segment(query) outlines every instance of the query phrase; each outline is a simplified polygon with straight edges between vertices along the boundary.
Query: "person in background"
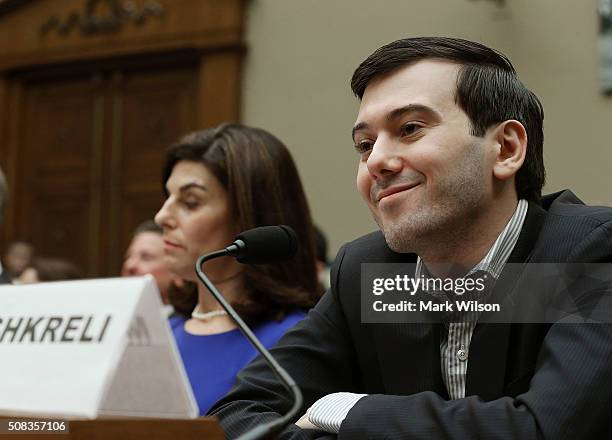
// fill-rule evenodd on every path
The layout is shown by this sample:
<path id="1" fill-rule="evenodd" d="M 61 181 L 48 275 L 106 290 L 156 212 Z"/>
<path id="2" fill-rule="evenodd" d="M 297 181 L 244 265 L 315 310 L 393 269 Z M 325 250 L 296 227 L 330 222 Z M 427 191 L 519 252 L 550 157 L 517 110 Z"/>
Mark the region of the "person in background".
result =
<path id="1" fill-rule="evenodd" d="M 0 169 L 0 227 L 2 226 L 3 220 L 3 216 L 5 207 L 8 197 L 8 188 L 5 176 L 1 168 Z M 10 277 L 0 262 L 0 284 L 7 284 L 11 282 Z"/>
<path id="2" fill-rule="evenodd" d="M 164 257 L 164 243 L 162 237 L 162 228 L 150 219 L 140 224 L 135 230 L 130 244 L 126 252 L 121 272 L 121 277 L 134 276 L 142 276 L 146 274 L 151 274 L 155 279 L 160 295 L 163 304 L 169 317 L 174 311 L 169 299 L 169 292 L 173 285 L 179 287 L 182 285 L 182 280 L 171 272 L 167 266 Z"/>
<path id="3" fill-rule="evenodd" d="M 13 279 L 18 279 L 26 268 L 30 266 L 35 253 L 34 246 L 27 242 L 23 241 L 14 241 L 9 243 L 3 256 L 2 259 L 3 266 L 8 274 Z"/>
<path id="4" fill-rule="evenodd" d="M 308 205 L 296 167 L 288 150 L 277 138 L 264 130 L 236 124 L 226 124 L 187 135 L 170 148 L 163 170 L 163 181 L 167 198 L 154 220 L 162 226 L 166 263 L 175 274 L 197 286 L 191 294 L 197 297 L 196 306 L 190 317 L 178 317 L 171 319 L 174 334 L 201 413 L 205 412 L 230 389 L 239 370 L 256 357 L 256 351 L 242 335 L 235 324 L 203 285 L 198 282 L 194 269 L 198 256 L 229 246 L 239 232 L 260 226 L 284 224 L 293 228 L 299 239 L 298 252 L 292 259 L 278 264 L 242 265 L 233 258 L 224 257 L 206 263 L 203 269 L 213 283 L 267 347 L 273 346 L 286 331 L 305 316 L 307 310 L 317 302 L 320 292 L 317 284 L 313 228 Z"/>
<path id="5" fill-rule="evenodd" d="M 42 282 L 59 281 L 82 279 L 82 274 L 78 268 L 72 263 L 66 260 L 59 258 L 41 257 L 37 257 L 32 260 L 31 265 L 24 270 L 19 277 L 14 280 L 15 284 L 25 284 Z"/>

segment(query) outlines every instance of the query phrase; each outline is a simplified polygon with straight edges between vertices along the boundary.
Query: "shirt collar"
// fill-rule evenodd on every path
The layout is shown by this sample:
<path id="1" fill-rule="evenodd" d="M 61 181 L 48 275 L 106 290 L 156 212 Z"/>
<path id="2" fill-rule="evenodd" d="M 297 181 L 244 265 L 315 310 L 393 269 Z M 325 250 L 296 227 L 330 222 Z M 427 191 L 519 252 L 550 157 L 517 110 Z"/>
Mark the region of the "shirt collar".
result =
<path id="1" fill-rule="evenodd" d="M 478 271 L 483 271 L 487 273 L 495 279 L 498 279 L 501 272 L 517 242 L 527 213 L 528 202 L 522 198 L 518 203 L 514 213 L 483 259 L 470 270 L 467 275 L 468 276 Z M 420 277 L 423 272 L 428 272 L 423 266 L 422 260 L 418 256 L 416 265 L 415 274 L 416 278 Z"/>

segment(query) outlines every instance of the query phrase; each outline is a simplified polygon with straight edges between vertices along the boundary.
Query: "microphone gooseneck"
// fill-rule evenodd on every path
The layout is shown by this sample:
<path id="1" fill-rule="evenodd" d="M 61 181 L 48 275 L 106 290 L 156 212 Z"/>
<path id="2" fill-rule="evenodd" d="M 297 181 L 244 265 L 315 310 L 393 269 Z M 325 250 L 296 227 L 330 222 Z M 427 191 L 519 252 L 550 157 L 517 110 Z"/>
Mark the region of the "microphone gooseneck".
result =
<path id="1" fill-rule="evenodd" d="M 224 249 L 201 256 L 198 260 L 195 267 L 197 276 L 231 318 L 237 325 L 242 333 L 257 350 L 278 378 L 291 393 L 295 402 L 287 414 L 276 420 L 260 425 L 238 437 L 238 440 L 255 440 L 278 432 L 288 425 L 302 407 L 303 399 L 301 391 L 293 379 L 284 368 L 280 366 L 251 330 L 203 272 L 202 265 L 207 261 L 224 256 L 234 256 L 239 262 L 247 264 L 262 264 L 286 260 L 294 255 L 297 249 L 297 237 L 294 231 L 288 226 L 265 226 L 246 231 L 239 235 L 233 243 Z"/>

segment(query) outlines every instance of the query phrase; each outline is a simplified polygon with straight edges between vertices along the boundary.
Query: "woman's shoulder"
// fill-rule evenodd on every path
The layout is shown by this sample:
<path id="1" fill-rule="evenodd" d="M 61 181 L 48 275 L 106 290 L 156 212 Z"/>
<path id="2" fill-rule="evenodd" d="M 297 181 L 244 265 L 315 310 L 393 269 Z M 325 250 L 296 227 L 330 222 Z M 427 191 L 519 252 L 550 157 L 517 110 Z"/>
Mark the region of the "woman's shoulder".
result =
<path id="1" fill-rule="evenodd" d="M 186 317 L 177 313 L 175 313 L 168 318 L 168 322 L 171 328 L 171 329 L 175 330 L 178 326 L 182 325 L 186 320 Z"/>
<path id="2" fill-rule="evenodd" d="M 273 319 L 262 323 L 258 325 L 255 332 L 257 333 L 260 338 L 268 338 L 274 339 L 274 343 L 283 336 L 285 332 L 291 328 L 305 317 L 307 313 L 303 310 L 299 309 L 287 313 L 283 318 L 279 320 Z"/>

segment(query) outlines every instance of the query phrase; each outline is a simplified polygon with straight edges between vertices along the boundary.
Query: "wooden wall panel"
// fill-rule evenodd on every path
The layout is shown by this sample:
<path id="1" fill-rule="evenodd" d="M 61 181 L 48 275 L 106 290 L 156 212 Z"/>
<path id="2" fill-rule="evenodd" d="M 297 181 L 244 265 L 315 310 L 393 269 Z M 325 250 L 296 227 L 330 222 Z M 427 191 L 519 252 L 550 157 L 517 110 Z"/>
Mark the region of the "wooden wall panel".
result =
<path id="1" fill-rule="evenodd" d="M 19 196 L 10 205 L 20 220 L 16 226 L 16 236 L 35 242 L 41 254 L 67 258 L 82 265 L 81 269 L 89 273 L 95 273 L 99 270 L 95 245 L 100 208 L 96 190 L 99 186 L 100 175 L 95 170 L 99 166 L 98 153 L 94 147 L 94 131 L 102 115 L 96 111 L 97 91 L 91 79 L 87 77 L 67 80 L 37 82 L 24 85 L 21 125 L 20 147 L 17 153 L 18 170 L 17 188 Z M 92 252 L 92 257 L 84 258 Z"/>
<path id="2" fill-rule="evenodd" d="M 114 264 L 114 272 L 118 273 L 121 265 L 122 257 L 126 250 L 135 226 L 147 219 L 151 219 L 161 206 L 162 199 L 161 190 L 156 192 L 150 191 L 135 191 L 125 192 L 122 196 L 122 208 L 121 223 L 116 235 L 121 241 L 123 245 L 118 248 L 119 255 L 113 260 Z"/>
<path id="3" fill-rule="evenodd" d="M 8 118 L 6 114 L 8 105 L 8 81 L 4 75 L 0 75 L 0 140 L 8 138 L 6 134 L 8 127 Z M 0 143 L 0 168 L 6 176 L 8 165 L 8 148 Z M 4 248 L 3 244 L 6 240 L 6 221 L 3 223 L 0 219 L 0 250 Z M 2 214 L 6 215 L 6 213 L 0 213 L 1 218 Z"/>
<path id="4" fill-rule="evenodd" d="M 143 220 L 152 218 L 162 203 L 161 166 L 168 146 L 188 131 L 239 119 L 240 63 L 243 51 L 244 0 L 155 0 L 165 12 L 140 22 L 122 18 L 114 30 L 91 31 L 91 23 L 106 23 L 113 18 L 110 5 L 123 8 L 132 3 L 139 10 L 151 0 L 34 0 L 17 4 L 4 14 L 0 7 L 0 163 L 5 169 L 11 188 L 12 202 L 0 235 L 0 248 L 7 239 L 31 240 L 43 255 L 63 257 L 77 263 L 86 274 L 92 276 L 116 276 L 134 227 Z M 62 26 L 69 15 L 78 16 L 77 26 Z M 40 27 L 51 17 L 58 19 L 44 33 Z M 83 12 L 91 6 L 89 15 Z"/>
<path id="5" fill-rule="evenodd" d="M 86 179 L 89 173 L 92 135 L 94 92 L 90 78 L 75 80 L 62 80 L 28 85 L 25 98 L 26 106 L 24 110 L 23 129 L 25 144 L 28 148 L 27 160 L 37 159 L 29 169 L 37 178 Z"/>
<path id="6" fill-rule="evenodd" d="M 9 187 L 9 198 L 4 217 L 4 223 L 0 229 L 5 233 L 0 235 L 2 241 L 0 245 L 16 237 L 16 226 L 18 218 L 14 209 L 12 208 L 18 198 L 20 184 L 17 173 L 17 153 L 19 149 L 19 130 L 21 115 L 20 111 L 21 107 L 22 89 L 20 84 L 11 82 L 5 75 L 6 93 L 6 98 L 0 104 L 3 108 L 0 112 L 4 115 L 4 119 L 0 124 L 3 128 L 0 140 L 0 160 L 5 172 Z"/>
<path id="7" fill-rule="evenodd" d="M 204 55 L 201 60 L 199 72 L 198 93 L 198 124 L 202 127 L 208 127 L 217 125 L 223 122 L 232 121 L 237 122 L 239 118 L 239 88 L 235 84 L 240 84 L 241 52 L 218 52 Z"/>
<path id="8" fill-rule="evenodd" d="M 188 68 L 146 72 L 131 72 L 124 75 L 121 112 L 122 116 L 121 141 L 124 153 L 122 164 L 123 183 L 127 189 L 134 189 L 140 185 L 154 183 L 159 190 L 160 169 L 153 164 L 159 164 L 167 147 L 178 139 L 177 137 L 194 128 L 195 100 L 195 91 L 197 82 L 196 69 L 191 67 Z"/>
<path id="9" fill-rule="evenodd" d="M 5 75 L 0 74 L 0 139 L 4 139 L 6 135 L 7 123 L 7 118 L 6 111 L 7 113 L 8 96 L 9 84 L 7 79 Z M 6 147 L 4 148 L 0 147 L 0 166 L 6 161 L 5 154 L 6 156 Z"/>
<path id="10" fill-rule="evenodd" d="M 195 118 L 197 74 L 197 66 L 188 66 L 170 69 L 139 71 L 129 71 L 121 75 L 118 85 L 120 93 L 116 93 L 115 119 L 118 125 L 114 131 L 119 134 L 114 140 L 114 149 L 120 157 L 114 158 L 118 191 L 113 191 L 114 200 L 113 204 L 118 210 L 114 215 L 117 219 L 118 246 L 109 246 L 110 258 L 114 261 L 119 261 L 130 239 L 132 231 L 142 221 L 153 218 L 163 200 L 161 180 L 161 169 L 167 148 L 182 135 L 195 129 Z"/>
<path id="11" fill-rule="evenodd" d="M 89 246 L 83 246 L 88 243 L 91 232 L 90 227 L 91 218 L 88 208 L 90 202 L 88 193 L 84 190 L 72 192 L 64 191 L 60 193 L 49 189 L 36 192 L 32 199 L 37 213 L 33 218 L 31 242 L 35 243 L 39 255 L 63 258 L 74 263 L 84 274 L 96 275 L 99 262 L 96 254 L 92 253 Z"/>
<path id="12" fill-rule="evenodd" d="M 105 3 L 114 3 L 125 9 L 130 2 L 140 11 L 149 0 L 117 0 L 113 2 L 85 0 L 38 0 L 24 3 L 22 7 L 17 7 L 4 17 L 0 15 L 0 70 L 8 69 L 25 64 L 30 65 L 71 61 L 75 59 L 92 59 L 126 54 L 174 50 L 189 48 L 202 50 L 241 45 L 243 22 L 244 0 L 152 0 L 163 10 L 160 16 L 151 15 L 141 24 L 130 18 L 121 19 L 117 30 L 85 31 L 92 20 L 109 22 L 115 18 Z M 45 33 L 43 29 L 52 20 L 69 28 L 66 32 L 58 31 L 58 26 L 52 26 Z M 86 13 L 88 5 L 96 2 L 94 13 L 90 16 Z M 67 26 L 71 15 L 77 16 L 78 20 L 75 25 Z"/>

